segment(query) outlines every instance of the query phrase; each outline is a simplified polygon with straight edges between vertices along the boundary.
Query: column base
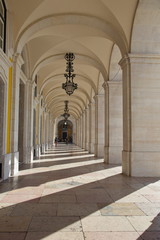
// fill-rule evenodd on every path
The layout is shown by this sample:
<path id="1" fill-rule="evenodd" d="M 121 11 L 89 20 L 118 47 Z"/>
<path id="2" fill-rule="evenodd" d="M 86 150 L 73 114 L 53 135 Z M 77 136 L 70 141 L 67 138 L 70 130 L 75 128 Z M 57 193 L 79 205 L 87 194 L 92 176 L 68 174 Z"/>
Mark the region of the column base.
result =
<path id="1" fill-rule="evenodd" d="M 95 144 L 94 143 L 90 143 L 90 153 L 95 153 Z"/>
<path id="2" fill-rule="evenodd" d="M 131 155 L 131 176 L 144 177 L 160 177 L 160 152 L 132 152 Z"/>
<path id="3" fill-rule="evenodd" d="M 104 157 L 104 144 L 97 144 L 97 157 Z"/>
<path id="4" fill-rule="evenodd" d="M 47 144 L 49 143 L 45 144 L 45 150 L 46 152 L 49 148 L 49 144 Z"/>
<path id="5" fill-rule="evenodd" d="M 88 143 L 88 150 L 90 154 L 91 152 L 91 143 Z"/>
<path id="6" fill-rule="evenodd" d="M 53 143 L 51 142 L 49 142 L 48 147 L 48 149 L 52 149 L 53 145 Z"/>
<path id="7" fill-rule="evenodd" d="M 83 142 L 82 147 L 82 149 L 85 149 L 85 144 Z"/>
<path id="8" fill-rule="evenodd" d="M 122 154 L 122 171 L 125 175 L 139 177 L 160 177 L 160 160 L 159 155 L 160 157 L 160 152 L 129 152 L 123 151 Z"/>
<path id="9" fill-rule="evenodd" d="M 45 146 L 44 142 L 41 146 L 41 153 L 44 154 L 45 154 Z"/>
<path id="10" fill-rule="evenodd" d="M 31 147 L 26 147 L 23 159 L 24 159 L 24 163 L 29 163 L 33 162 L 33 157 L 34 153 L 33 155 L 34 150 L 33 146 L 29 146 Z"/>
<path id="11" fill-rule="evenodd" d="M 108 164 L 109 162 L 109 147 L 108 146 L 104 146 L 104 162 Z"/>
<path id="12" fill-rule="evenodd" d="M 131 152 L 128 152 L 123 150 L 122 153 L 122 173 L 128 176 L 131 176 L 131 169 L 130 156 Z"/>
<path id="13" fill-rule="evenodd" d="M 35 148 L 35 157 L 39 158 L 40 156 L 41 151 L 40 146 L 41 145 L 36 145 Z"/>
<path id="14" fill-rule="evenodd" d="M 112 164 L 122 164 L 122 146 L 109 146 L 109 163 Z"/>
<path id="15" fill-rule="evenodd" d="M 19 170 L 19 152 L 13 152 L 15 153 L 11 153 L 11 176 L 13 176 L 17 174 Z"/>
<path id="16" fill-rule="evenodd" d="M 97 158 L 98 155 L 98 144 L 94 144 L 94 153 Z"/>
<path id="17" fill-rule="evenodd" d="M 2 156 L 1 161 L 2 162 L 0 162 L 2 166 L 1 167 L 1 179 L 4 180 L 8 179 L 11 175 L 11 164 L 12 154 L 10 153 L 11 154 L 6 154 Z"/>
<path id="18" fill-rule="evenodd" d="M 89 151 L 89 144 L 87 143 L 86 142 L 85 149 Z"/>

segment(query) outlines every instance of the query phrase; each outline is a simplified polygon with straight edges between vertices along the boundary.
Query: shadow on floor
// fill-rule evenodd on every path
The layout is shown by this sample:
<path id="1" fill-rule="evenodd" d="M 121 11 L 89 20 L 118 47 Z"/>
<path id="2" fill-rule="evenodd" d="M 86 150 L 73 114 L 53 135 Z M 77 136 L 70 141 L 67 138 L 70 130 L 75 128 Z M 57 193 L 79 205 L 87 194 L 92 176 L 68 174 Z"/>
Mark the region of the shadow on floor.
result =
<path id="1" fill-rule="evenodd" d="M 38 240 L 47 238 L 55 233 L 55 237 L 50 239 L 74 239 L 79 240 L 84 239 L 84 232 L 90 232 L 94 231 L 101 232 L 106 231 L 111 232 L 115 231 L 120 232 L 131 232 L 135 230 L 131 223 L 127 219 L 120 216 L 144 216 L 144 212 L 133 203 L 129 204 L 125 198 L 130 197 L 130 195 L 144 187 L 159 180 L 158 178 L 132 178 L 119 174 L 116 166 L 110 166 L 103 163 L 88 164 L 81 166 L 47 171 L 15 177 L 8 180 L 0 186 L 0 193 L 5 192 L 5 185 L 6 183 L 6 191 L 12 190 L 0 199 L 1 208 L 0 213 L 0 239 L 5 240 L 9 238 L 19 240 Z M 160 223 L 159 217 L 153 219 L 152 224 L 147 231 L 153 231 L 158 228 L 154 226 Z M 143 232 L 137 239 L 151 240 L 152 238 L 147 238 L 149 233 Z M 108 169 L 108 176 L 106 179 L 104 170 Z M 135 198 L 141 197 L 143 201 L 143 196 L 136 194 Z M 69 232 L 73 234 L 73 238 L 68 236 Z M 123 215 L 119 207 L 119 203 L 123 211 Z M 13 187 L 7 190 L 7 186 Z M 116 216 L 113 221 L 111 217 Z M 149 235 L 153 237 L 153 232 Z M 105 218 L 107 215 L 109 219 Z"/>

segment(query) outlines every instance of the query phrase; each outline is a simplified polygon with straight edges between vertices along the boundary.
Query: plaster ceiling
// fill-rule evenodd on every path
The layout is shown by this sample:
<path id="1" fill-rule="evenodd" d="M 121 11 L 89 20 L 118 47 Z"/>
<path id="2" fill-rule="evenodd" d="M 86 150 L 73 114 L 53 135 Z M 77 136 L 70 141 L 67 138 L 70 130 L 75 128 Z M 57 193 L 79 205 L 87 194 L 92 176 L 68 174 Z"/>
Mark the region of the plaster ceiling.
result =
<path id="1" fill-rule="evenodd" d="M 46 105 L 55 118 L 63 114 L 64 104 L 65 99 L 69 101 L 69 105 L 70 113 L 73 117 L 77 118 L 91 100 L 93 96 L 97 94 L 101 86 L 99 86 L 104 80 L 108 80 L 108 75 L 112 50 L 115 43 L 118 49 L 118 56 L 122 55 L 129 51 L 132 26 L 137 5 L 138 0 L 59 0 L 7 0 L 6 3 L 8 10 L 11 14 L 13 25 L 13 42 L 11 47 L 18 53 L 23 53 L 24 60 L 27 64 L 24 67 L 29 69 L 27 77 L 33 81 L 36 74 L 38 78 L 38 91 L 40 95 L 42 94 Z M 62 83 L 65 82 L 64 73 L 65 73 L 66 63 L 64 56 L 66 52 L 73 52 L 75 55 L 74 68 L 76 76 L 74 81 L 78 84 L 78 89 L 70 96 L 66 95 L 65 91 L 61 87 Z"/>

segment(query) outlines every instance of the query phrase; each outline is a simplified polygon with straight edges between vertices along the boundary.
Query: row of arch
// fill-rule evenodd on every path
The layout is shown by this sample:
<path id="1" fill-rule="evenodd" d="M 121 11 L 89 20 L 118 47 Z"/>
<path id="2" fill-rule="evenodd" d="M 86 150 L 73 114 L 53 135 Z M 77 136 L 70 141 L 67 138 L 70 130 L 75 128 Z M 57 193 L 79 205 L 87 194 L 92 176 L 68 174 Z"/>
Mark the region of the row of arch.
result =
<path id="1" fill-rule="evenodd" d="M 109 144 L 108 139 L 109 125 L 111 113 L 109 107 L 111 103 L 114 110 L 114 93 L 109 86 L 110 82 L 121 82 L 123 99 L 123 173 L 130 175 L 141 175 L 136 165 L 140 164 L 146 175 L 156 175 L 159 168 L 158 154 L 159 152 L 159 130 L 158 126 L 159 116 L 158 110 L 159 98 L 158 94 L 153 94 L 158 91 L 159 71 L 159 57 L 160 47 L 158 35 L 158 28 L 160 21 L 160 15 L 158 10 L 159 0 L 140 0 L 138 6 L 133 25 L 131 41 L 126 37 L 123 29 L 118 22 L 116 18 L 112 16 L 112 22 L 103 17 L 81 14 L 69 13 L 45 16 L 36 20 L 22 28 L 18 35 L 13 48 L 14 49 L 12 62 L 9 60 L 10 54 L 0 51 L 2 59 L 1 68 L 1 87 L 2 91 L 1 98 L 1 116 L 0 120 L 4 128 L 1 134 L 2 138 L 1 151 L 2 159 L 11 167 L 10 171 L 6 170 L 5 174 L 15 174 L 18 170 L 19 154 L 20 150 L 18 146 L 19 136 L 21 126 L 19 123 L 23 120 L 21 137 L 25 140 L 22 147 L 24 148 L 23 153 L 22 162 L 29 161 L 33 159 L 32 155 L 35 150 L 35 156 L 39 156 L 39 148 L 42 154 L 53 142 L 55 134 L 54 126 L 57 126 L 57 119 L 63 112 L 65 95 L 60 90 L 64 52 L 56 53 L 54 46 L 45 54 L 41 52 L 39 59 L 29 59 L 29 55 L 27 49 L 28 44 L 34 39 L 38 40 L 45 32 L 43 30 L 57 27 L 64 26 L 68 29 L 68 26 L 77 25 L 85 30 L 90 28 L 89 36 L 106 39 L 112 47 L 110 54 L 110 63 L 108 68 L 94 52 L 84 47 L 86 51 L 86 55 L 77 50 L 76 55 L 76 60 L 77 66 L 82 65 L 87 65 L 97 70 L 95 80 L 84 72 L 79 70 L 77 74 L 79 80 L 86 84 L 80 86 L 70 102 L 70 112 L 75 123 L 75 127 L 77 134 L 74 139 L 77 143 L 86 148 L 84 145 L 92 143 L 98 145 L 97 139 L 101 137 L 100 125 L 96 125 L 98 131 L 94 133 L 95 142 L 84 141 L 82 140 L 90 138 L 84 134 L 89 122 L 95 119 L 95 123 L 92 123 L 92 127 L 97 123 L 100 116 L 99 108 L 97 106 L 92 112 L 92 106 L 90 117 L 86 125 L 84 122 L 85 108 L 92 104 L 99 105 L 94 99 L 101 95 L 105 96 L 104 103 L 104 140 L 103 147 L 105 147 L 104 158 L 107 154 Z M 23 79 L 25 96 L 23 110 L 21 115 L 20 97 L 23 95 L 20 88 L 22 77 Z M 38 96 L 34 97 L 33 92 L 35 85 L 35 77 L 43 72 L 42 77 L 37 80 Z M 157 168 L 150 173 L 147 167 L 152 165 L 152 158 Z M 47 71 L 47 67 L 55 64 L 54 75 L 51 71 Z M 141 159 L 141 155 L 148 160 L 146 167 L 145 161 Z M 106 9 L 108 16 L 114 15 Z M 116 108 L 122 108 L 117 102 Z M 11 52 L 10 47 L 8 42 L 8 52 Z M 150 139 L 146 141 L 148 132 Z M 96 155 L 98 146 L 94 150 Z M 43 71 L 45 69 L 47 73 L 46 76 Z M 8 91 L 12 88 L 12 94 Z M 11 107 L 7 104 L 12 102 Z M 157 129 L 156 133 L 151 131 Z M 151 160 L 147 159 L 148 154 Z M 122 70 L 120 68 L 118 63 L 120 63 Z M 54 86 L 51 86 L 53 80 Z M 4 123 L 7 118 L 7 124 Z M 86 147 L 91 151 L 93 149 Z M 151 105 L 147 103 L 151 101 Z M 19 118 L 23 115 L 23 119 Z M 10 83 L 12 79 L 12 86 Z M 141 118 L 143 126 L 140 121 Z"/>

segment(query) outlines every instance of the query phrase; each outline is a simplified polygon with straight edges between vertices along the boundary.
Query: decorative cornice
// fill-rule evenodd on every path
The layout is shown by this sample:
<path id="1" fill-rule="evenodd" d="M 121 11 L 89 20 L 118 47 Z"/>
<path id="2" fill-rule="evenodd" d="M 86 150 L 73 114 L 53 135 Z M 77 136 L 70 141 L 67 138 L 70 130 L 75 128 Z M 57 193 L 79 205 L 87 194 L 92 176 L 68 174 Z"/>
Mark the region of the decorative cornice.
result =
<path id="1" fill-rule="evenodd" d="M 132 64 L 160 64 L 160 54 L 150 54 L 133 53 L 126 55 L 120 60 L 119 65 L 120 65 L 122 69 L 127 65 L 131 63 Z"/>
<path id="2" fill-rule="evenodd" d="M 107 82 L 108 86 L 111 85 L 121 85 L 122 84 L 122 80 L 115 80 L 113 81 L 114 80 L 110 81 Z"/>
<path id="3" fill-rule="evenodd" d="M 148 64 L 160 64 L 160 54 L 129 54 L 130 62 L 133 63 Z"/>

